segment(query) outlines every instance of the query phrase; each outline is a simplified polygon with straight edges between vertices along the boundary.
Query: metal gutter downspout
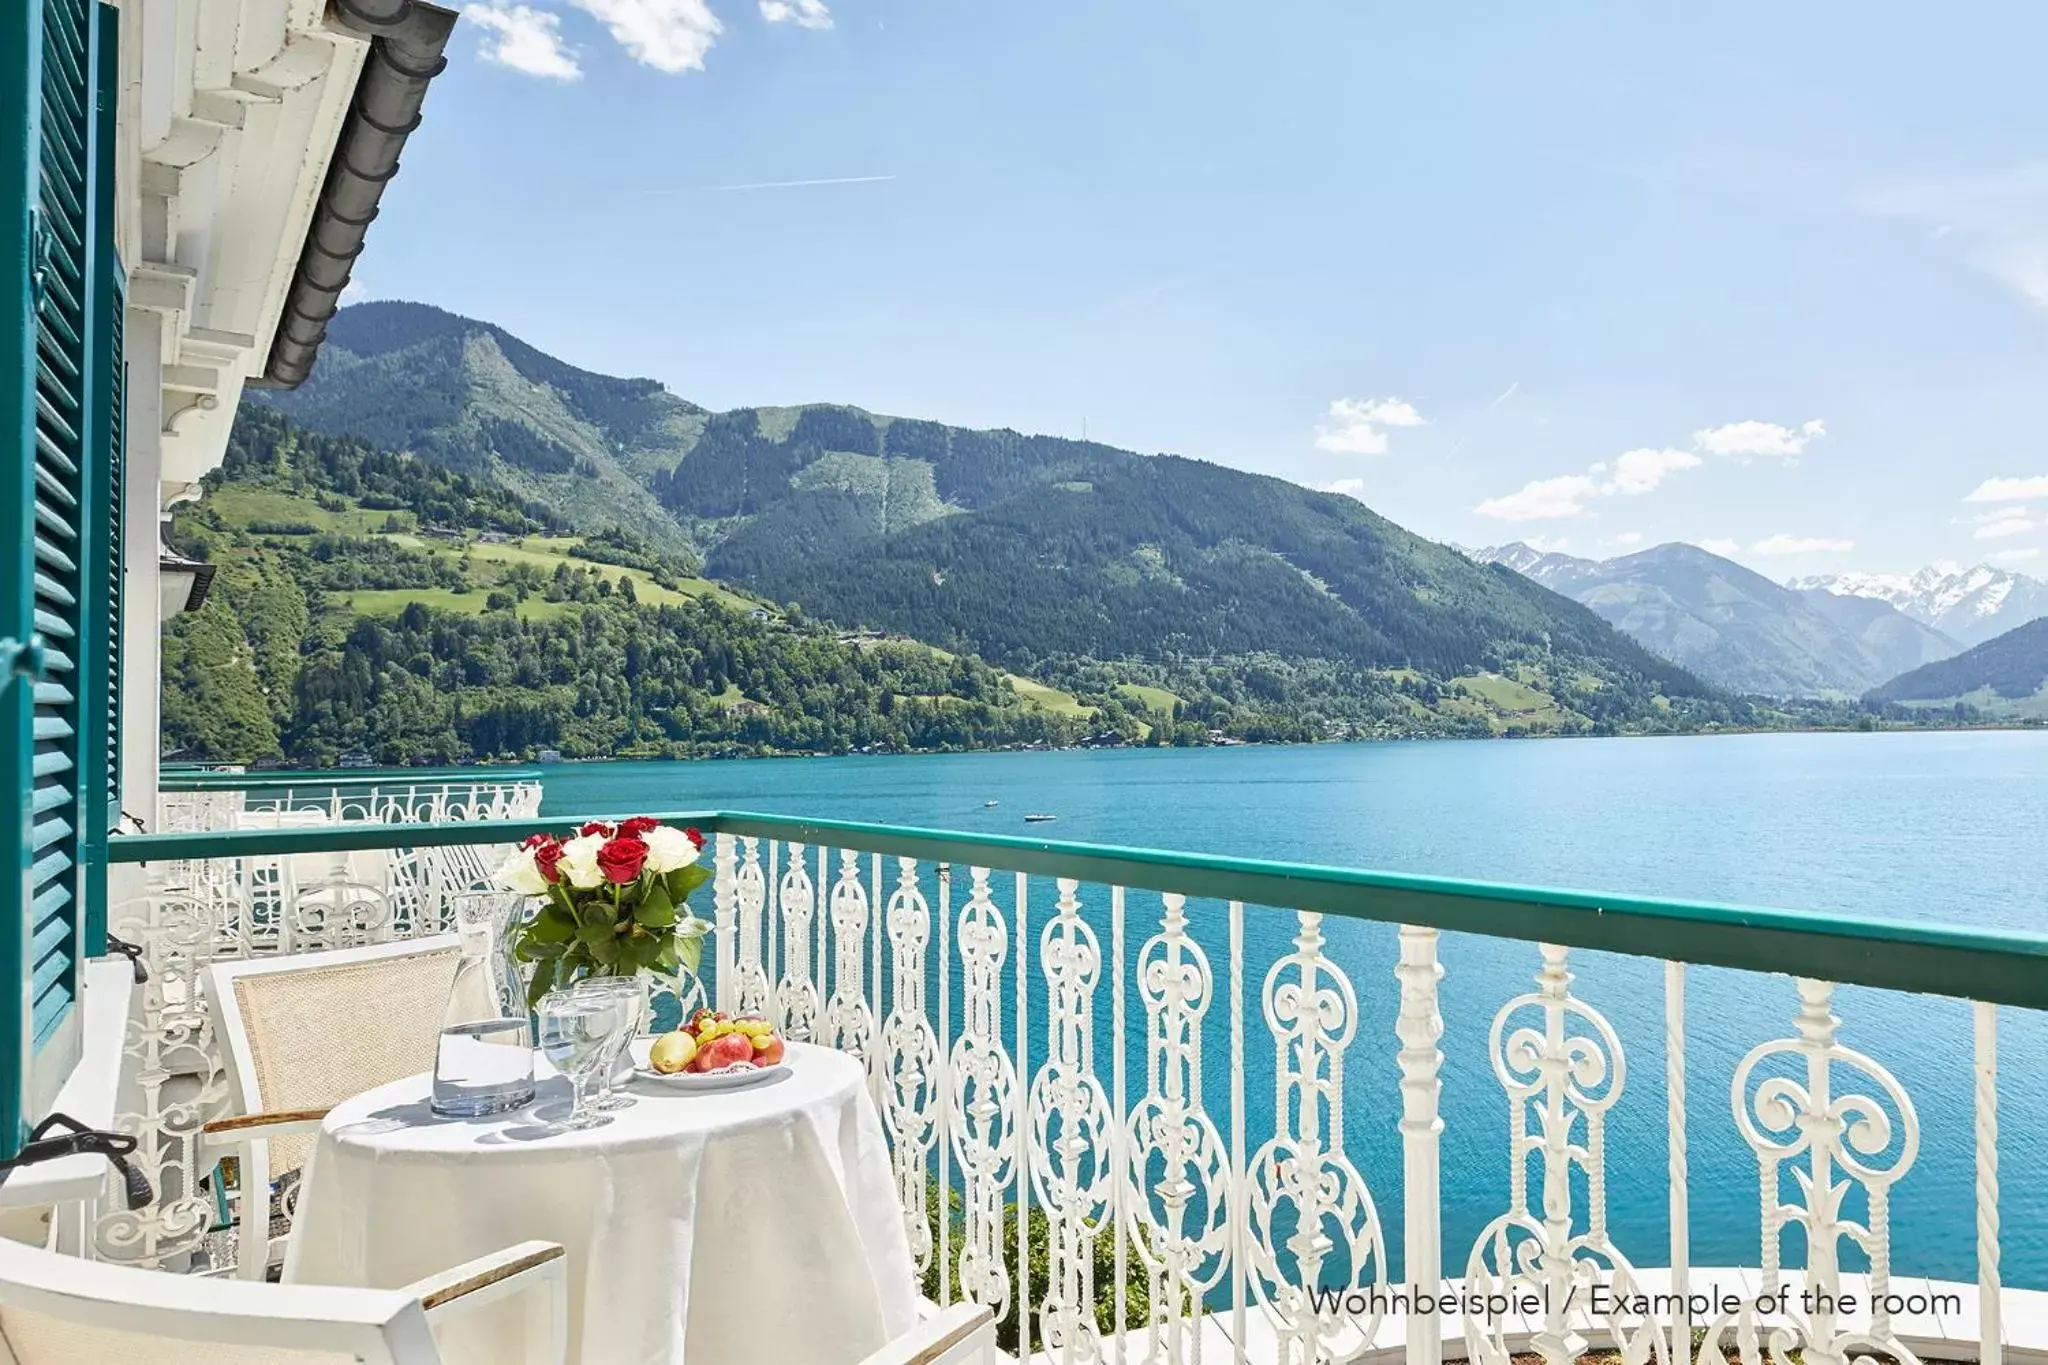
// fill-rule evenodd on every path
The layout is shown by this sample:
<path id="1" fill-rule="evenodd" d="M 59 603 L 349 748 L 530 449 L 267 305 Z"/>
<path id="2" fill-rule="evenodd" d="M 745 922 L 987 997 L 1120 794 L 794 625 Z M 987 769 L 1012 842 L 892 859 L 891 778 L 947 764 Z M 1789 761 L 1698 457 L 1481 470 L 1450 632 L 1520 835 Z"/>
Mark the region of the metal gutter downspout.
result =
<path id="1" fill-rule="evenodd" d="M 263 373 L 247 382 L 254 387 L 295 388 L 310 374 L 329 321 L 337 310 L 386 184 L 396 175 L 406 138 L 418 127 L 428 85 L 446 66 L 444 49 L 458 15 L 454 11 L 419 0 L 331 0 L 337 15 L 350 27 L 373 38 L 316 207 Z"/>

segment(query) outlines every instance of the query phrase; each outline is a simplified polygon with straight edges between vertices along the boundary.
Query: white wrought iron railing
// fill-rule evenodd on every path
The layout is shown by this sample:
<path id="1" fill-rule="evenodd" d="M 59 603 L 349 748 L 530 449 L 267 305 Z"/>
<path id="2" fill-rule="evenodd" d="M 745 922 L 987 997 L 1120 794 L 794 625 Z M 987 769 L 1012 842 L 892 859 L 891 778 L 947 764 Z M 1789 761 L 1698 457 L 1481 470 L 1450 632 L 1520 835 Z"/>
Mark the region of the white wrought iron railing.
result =
<path id="1" fill-rule="evenodd" d="M 1552 891 L 1210 857 L 735 814 L 664 815 L 713 832 L 715 948 L 706 983 L 722 1008 L 767 1012 L 791 1035 L 840 1047 L 868 1063 L 919 1270 L 933 1299 L 969 1298 L 995 1308 L 1016 1351 L 1052 1362 L 1441 1360 L 1572 1359 L 1588 1346 L 1616 1349 L 1625 1361 L 1812 1360 L 2002 1359 L 2007 1338 L 2039 1350 L 2048 1298 L 2004 1286 L 1997 1053 L 2002 1030 L 2017 1025 L 2031 1055 L 2048 995 L 2048 937 Z M 509 841 L 541 825 L 517 821 L 466 830 L 309 830 L 136 840 L 129 857 L 310 854 L 384 842 Z M 1930 1286 L 1927 1248 L 1900 1243 L 1895 1215 L 1903 1208 L 1975 1282 Z M 1954 1034 L 1916 1098 L 1887 1059 L 1943 1029 Z M 1446 1004 L 1453 1014 L 1459 1106 L 1444 1106 Z M 1939 1171 L 1920 1159 L 1929 1132 L 1940 1133 Z M 1850 1047 L 1838 1011 L 1873 1045 Z"/>
<path id="2" fill-rule="evenodd" d="M 217 960 L 294 953 L 425 936 L 450 930 L 450 896 L 485 886 L 504 850 L 475 842 L 420 848 L 398 845 L 345 852 L 157 860 L 143 868 L 140 888 L 109 905 L 112 939 L 133 946 L 143 976 L 126 1038 L 118 1126 L 139 1141 L 134 1163 L 149 1177 L 159 1198 L 134 1212 L 111 1200 L 94 1224 L 93 1251 L 102 1258 L 153 1267 L 219 1267 L 232 1260 L 221 1191 L 212 1186 L 214 1157 L 197 1140 L 204 1123 L 219 1116 L 228 1096 L 223 1062 L 200 989 L 206 967 Z M 537 772 L 519 769 L 489 780 L 208 773 L 172 779 L 188 789 L 163 793 L 162 827 L 173 833 L 248 828 L 442 825 L 535 818 L 542 794 Z"/>
<path id="3" fill-rule="evenodd" d="M 341 822 L 407 824 L 531 818 L 539 813 L 542 792 L 541 774 L 535 769 L 481 769 L 455 773 L 248 773 L 213 771 L 169 774 L 164 778 L 154 828 L 162 832 L 190 832 L 219 829 L 276 827 L 295 818 Z"/>

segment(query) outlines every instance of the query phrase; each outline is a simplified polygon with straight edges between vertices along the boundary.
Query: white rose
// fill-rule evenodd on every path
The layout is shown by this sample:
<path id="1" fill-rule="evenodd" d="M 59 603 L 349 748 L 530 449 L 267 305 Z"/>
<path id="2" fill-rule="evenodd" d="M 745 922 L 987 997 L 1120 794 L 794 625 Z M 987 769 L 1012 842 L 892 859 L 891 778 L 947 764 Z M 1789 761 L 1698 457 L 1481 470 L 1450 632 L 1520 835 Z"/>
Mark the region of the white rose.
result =
<path id="1" fill-rule="evenodd" d="M 574 838 L 564 843 L 558 871 L 574 888 L 589 889 L 597 887 L 605 879 L 597 863 L 597 853 L 606 841 L 601 833 Z"/>
<path id="2" fill-rule="evenodd" d="M 698 846 L 682 831 L 670 826 L 658 826 L 641 835 L 649 850 L 645 865 L 646 869 L 656 875 L 661 875 L 696 862 L 699 854 Z"/>
<path id="3" fill-rule="evenodd" d="M 497 884 L 513 892 L 533 896 L 546 894 L 548 883 L 538 867 L 533 849 L 522 848 L 515 851 L 501 866 L 495 874 Z"/>

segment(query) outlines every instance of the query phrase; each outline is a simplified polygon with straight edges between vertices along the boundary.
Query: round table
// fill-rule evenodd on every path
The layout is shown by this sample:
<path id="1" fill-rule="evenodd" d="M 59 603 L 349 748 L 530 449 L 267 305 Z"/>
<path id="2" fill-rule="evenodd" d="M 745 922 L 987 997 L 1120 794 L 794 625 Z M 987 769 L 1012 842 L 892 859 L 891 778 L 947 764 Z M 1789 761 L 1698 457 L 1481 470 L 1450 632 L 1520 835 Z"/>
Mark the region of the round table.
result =
<path id="1" fill-rule="evenodd" d="M 833 1365 L 856 1361 L 915 1324 L 917 1296 L 903 1215 L 882 1130 L 858 1061 L 836 1050 L 791 1043 L 787 1075 L 746 1089 L 689 1094 L 641 1077 L 622 1089 L 637 1101 L 597 1129 L 557 1132 L 535 1116 L 566 1107 L 567 1082 L 550 1074 L 531 1109 L 483 1120 L 440 1119 L 428 1109 L 429 1075 L 414 1076 L 356 1096 L 329 1113 L 306 1172 L 285 1269 L 286 1281 L 394 1288 L 526 1239 L 562 1243 L 568 1257 L 570 1359 L 588 1365 Z M 445 1325 L 437 1334 L 448 1365 L 494 1365 L 517 1360 L 524 1307 L 514 1299 Z"/>

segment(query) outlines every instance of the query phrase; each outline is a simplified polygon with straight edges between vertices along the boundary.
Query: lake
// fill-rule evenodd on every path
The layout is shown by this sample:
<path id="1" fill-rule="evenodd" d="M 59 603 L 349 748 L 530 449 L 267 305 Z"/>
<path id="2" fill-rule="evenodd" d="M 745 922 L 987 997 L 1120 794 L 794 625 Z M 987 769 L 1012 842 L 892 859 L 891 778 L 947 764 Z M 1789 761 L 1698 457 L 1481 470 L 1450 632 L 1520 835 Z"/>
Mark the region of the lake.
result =
<path id="1" fill-rule="evenodd" d="M 548 814 L 723 808 L 1186 850 L 1615 892 L 1739 902 L 2034 931 L 2048 926 L 2048 732 L 2004 731 L 1413 743 L 659 763 L 564 764 L 545 769 Z M 1969 1009 L 1964 1003 L 1845 988 L 1835 997 L 1844 1043 L 1877 1057 L 1910 1091 L 1922 1126 L 1919 1157 L 1891 1197 L 1897 1271 L 1973 1281 Z M 1735 1061 L 1758 1041 L 1788 1035 L 1797 1002 L 1789 980 L 1694 968 L 1687 988 L 1693 1263 L 1756 1263 L 1759 1213 L 1756 1160 L 1733 1130 L 1728 1091 Z M 1529 984 L 1538 963 L 1534 946 L 1448 935 L 1444 940 L 1444 1236 L 1448 1272 L 1463 1274 L 1466 1248 L 1507 1197 L 1507 1104 L 1484 1053 L 1494 1011 Z M 1667 1260 L 1661 966 L 1644 960 L 1575 952 L 1576 992 L 1615 1024 L 1630 1062 L 1626 1090 L 1608 1121 L 1610 1223 L 1618 1243 L 1644 1265 Z M 1360 1031 L 1346 1062 L 1347 1141 L 1371 1185 L 1398 1258 L 1399 1187 L 1392 933 L 1382 925 L 1330 922 L 1329 949 L 1360 993 Z M 2007 1283 L 2048 1289 L 2048 1020 L 2008 1009 L 2000 1014 L 2004 1254 Z M 1254 995 L 1247 1012 L 1251 1134 L 1270 1126 L 1273 1061 Z M 1247 914 L 1248 990 L 1294 930 L 1292 916 L 1253 910 Z M 1212 1011 L 1205 1091 L 1220 1117 L 1227 1102 L 1223 1011 Z M 1190 910 L 1222 977 L 1218 914 Z M 1135 892 L 1129 917 L 1132 951 L 1152 927 Z M 1056 823 L 1023 825 L 1025 811 L 1055 812 Z M 1098 1038 L 1107 1037 L 1107 1002 L 1098 1005 Z"/>

